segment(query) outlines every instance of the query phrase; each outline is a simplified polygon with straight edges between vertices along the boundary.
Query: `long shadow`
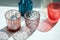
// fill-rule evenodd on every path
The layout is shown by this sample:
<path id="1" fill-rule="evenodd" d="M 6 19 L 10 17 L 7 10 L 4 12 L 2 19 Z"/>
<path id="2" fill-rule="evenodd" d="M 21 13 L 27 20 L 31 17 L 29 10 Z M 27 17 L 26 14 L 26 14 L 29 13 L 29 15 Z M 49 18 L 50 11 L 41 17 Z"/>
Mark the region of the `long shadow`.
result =
<path id="1" fill-rule="evenodd" d="M 38 27 L 38 30 L 42 32 L 47 32 L 51 30 L 57 23 L 58 22 L 52 22 L 48 20 L 50 19 L 46 18 L 47 19 L 43 20 L 44 21 L 40 23 Z"/>
<path id="2" fill-rule="evenodd" d="M 15 32 L 10 32 L 7 28 L 7 26 L 4 28 L 0 30 L 0 32 L 6 33 L 8 37 L 7 40 L 11 37 L 13 37 L 14 40 L 25 40 L 33 34 L 33 33 L 36 29 L 33 28 L 31 29 L 27 27 L 26 27 L 25 23 L 26 22 L 22 23 L 21 28 L 19 31 Z M 3 35 L 2 38 L 3 40 L 3 36 L 5 35 L 1 34 Z M 24 20 L 23 19 L 23 21 L 24 21 Z M 33 29 L 34 29 L 34 30 L 33 31 Z"/>
<path id="3" fill-rule="evenodd" d="M 21 40 L 25 40 L 33 34 L 33 33 L 36 29 L 35 30 L 31 29 L 27 28 L 29 27 L 23 26 L 22 26 L 20 30 L 16 32 L 11 32 L 7 30 L 7 27 L 6 27 L 1 30 L 0 31 L 6 33 L 9 38 L 7 38 L 7 40 L 11 37 L 13 37 L 14 40 L 16 39 Z M 23 39 L 23 37 L 24 37 L 24 38 Z M 2 37 L 2 39 L 3 39 L 3 38 Z"/>

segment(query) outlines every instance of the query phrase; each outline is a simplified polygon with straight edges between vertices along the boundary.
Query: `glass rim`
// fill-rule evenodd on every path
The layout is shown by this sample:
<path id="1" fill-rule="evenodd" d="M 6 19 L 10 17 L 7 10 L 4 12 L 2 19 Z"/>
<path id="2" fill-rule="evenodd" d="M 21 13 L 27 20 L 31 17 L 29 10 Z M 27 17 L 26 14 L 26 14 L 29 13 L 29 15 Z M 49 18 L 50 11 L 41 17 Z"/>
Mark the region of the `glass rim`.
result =
<path id="1" fill-rule="evenodd" d="M 33 20 L 31 21 L 38 19 L 39 18 L 40 20 L 40 15 L 39 11 L 34 10 L 32 11 L 26 11 L 29 12 L 36 12 L 37 15 L 38 13 L 38 17 L 35 19 L 30 19 L 26 17 L 26 13 L 25 11 L 24 18 L 25 18 L 29 20 Z"/>
<path id="2" fill-rule="evenodd" d="M 59 11 L 60 9 L 55 9 L 51 7 L 53 4 L 56 4 L 60 5 L 60 3 L 58 2 L 54 2 L 49 4 L 48 4 L 47 8 L 55 11 Z M 54 6 L 55 6 L 56 5 L 54 5 Z"/>
<path id="3" fill-rule="evenodd" d="M 6 15 L 9 11 L 13 11 L 12 10 L 17 11 L 20 16 L 20 17 L 17 18 L 17 19 L 21 17 L 21 15 L 19 11 L 14 9 L 13 9 L 9 10 L 4 14 L 4 15 L 6 19 L 10 20 L 12 19 L 7 18 Z"/>

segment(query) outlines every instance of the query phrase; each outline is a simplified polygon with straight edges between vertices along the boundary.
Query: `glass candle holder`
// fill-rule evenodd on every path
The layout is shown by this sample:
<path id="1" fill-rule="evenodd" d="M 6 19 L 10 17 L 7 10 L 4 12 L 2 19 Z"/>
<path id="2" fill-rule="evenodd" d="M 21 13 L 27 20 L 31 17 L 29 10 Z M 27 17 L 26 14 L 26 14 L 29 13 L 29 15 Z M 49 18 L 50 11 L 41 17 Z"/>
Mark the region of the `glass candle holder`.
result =
<path id="1" fill-rule="evenodd" d="M 17 10 L 13 9 L 11 10 L 10 10 L 5 13 L 5 17 L 7 22 L 7 27 L 9 31 L 14 32 L 18 31 L 19 30 L 21 26 L 21 23 L 20 20 L 21 22 L 20 18 L 21 18 L 20 14 Z"/>
<path id="2" fill-rule="evenodd" d="M 25 20 L 26 26 L 31 29 L 32 32 L 37 28 L 40 20 L 40 13 L 37 11 L 27 11 L 24 16 Z"/>
<path id="3" fill-rule="evenodd" d="M 56 2 L 52 3 L 50 3 L 47 8 L 48 10 L 48 17 L 51 22 L 57 22 L 59 20 L 60 12 L 60 3 Z"/>

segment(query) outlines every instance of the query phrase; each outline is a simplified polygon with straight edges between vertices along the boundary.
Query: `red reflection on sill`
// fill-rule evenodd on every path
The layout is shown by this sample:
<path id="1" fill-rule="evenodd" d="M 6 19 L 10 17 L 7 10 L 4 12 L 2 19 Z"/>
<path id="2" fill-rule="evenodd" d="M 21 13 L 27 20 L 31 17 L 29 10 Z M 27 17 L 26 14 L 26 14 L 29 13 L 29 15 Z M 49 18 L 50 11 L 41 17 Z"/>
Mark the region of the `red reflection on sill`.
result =
<path id="1" fill-rule="evenodd" d="M 47 32 L 53 28 L 57 23 L 58 22 L 52 22 L 47 19 L 44 20 L 44 21 L 39 24 L 38 29 L 39 31 L 43 32 Z"/>

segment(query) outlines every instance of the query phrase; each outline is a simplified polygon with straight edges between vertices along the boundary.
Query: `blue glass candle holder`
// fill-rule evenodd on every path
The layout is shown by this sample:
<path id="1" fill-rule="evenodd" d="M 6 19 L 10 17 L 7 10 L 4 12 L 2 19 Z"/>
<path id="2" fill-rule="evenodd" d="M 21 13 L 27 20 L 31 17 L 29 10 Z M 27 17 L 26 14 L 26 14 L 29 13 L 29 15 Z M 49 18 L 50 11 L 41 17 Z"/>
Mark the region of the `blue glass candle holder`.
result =
<path id="1" fill-rule="evenodd" d="M 31 0 L 20 0 L 19 4 L 18 2 L 19 8 L 19 12 L 21 12 L 21 15 L 24 16 L 24 13 L 27 11 L 32 11 L 33 7 L 33 4 Z"/>

